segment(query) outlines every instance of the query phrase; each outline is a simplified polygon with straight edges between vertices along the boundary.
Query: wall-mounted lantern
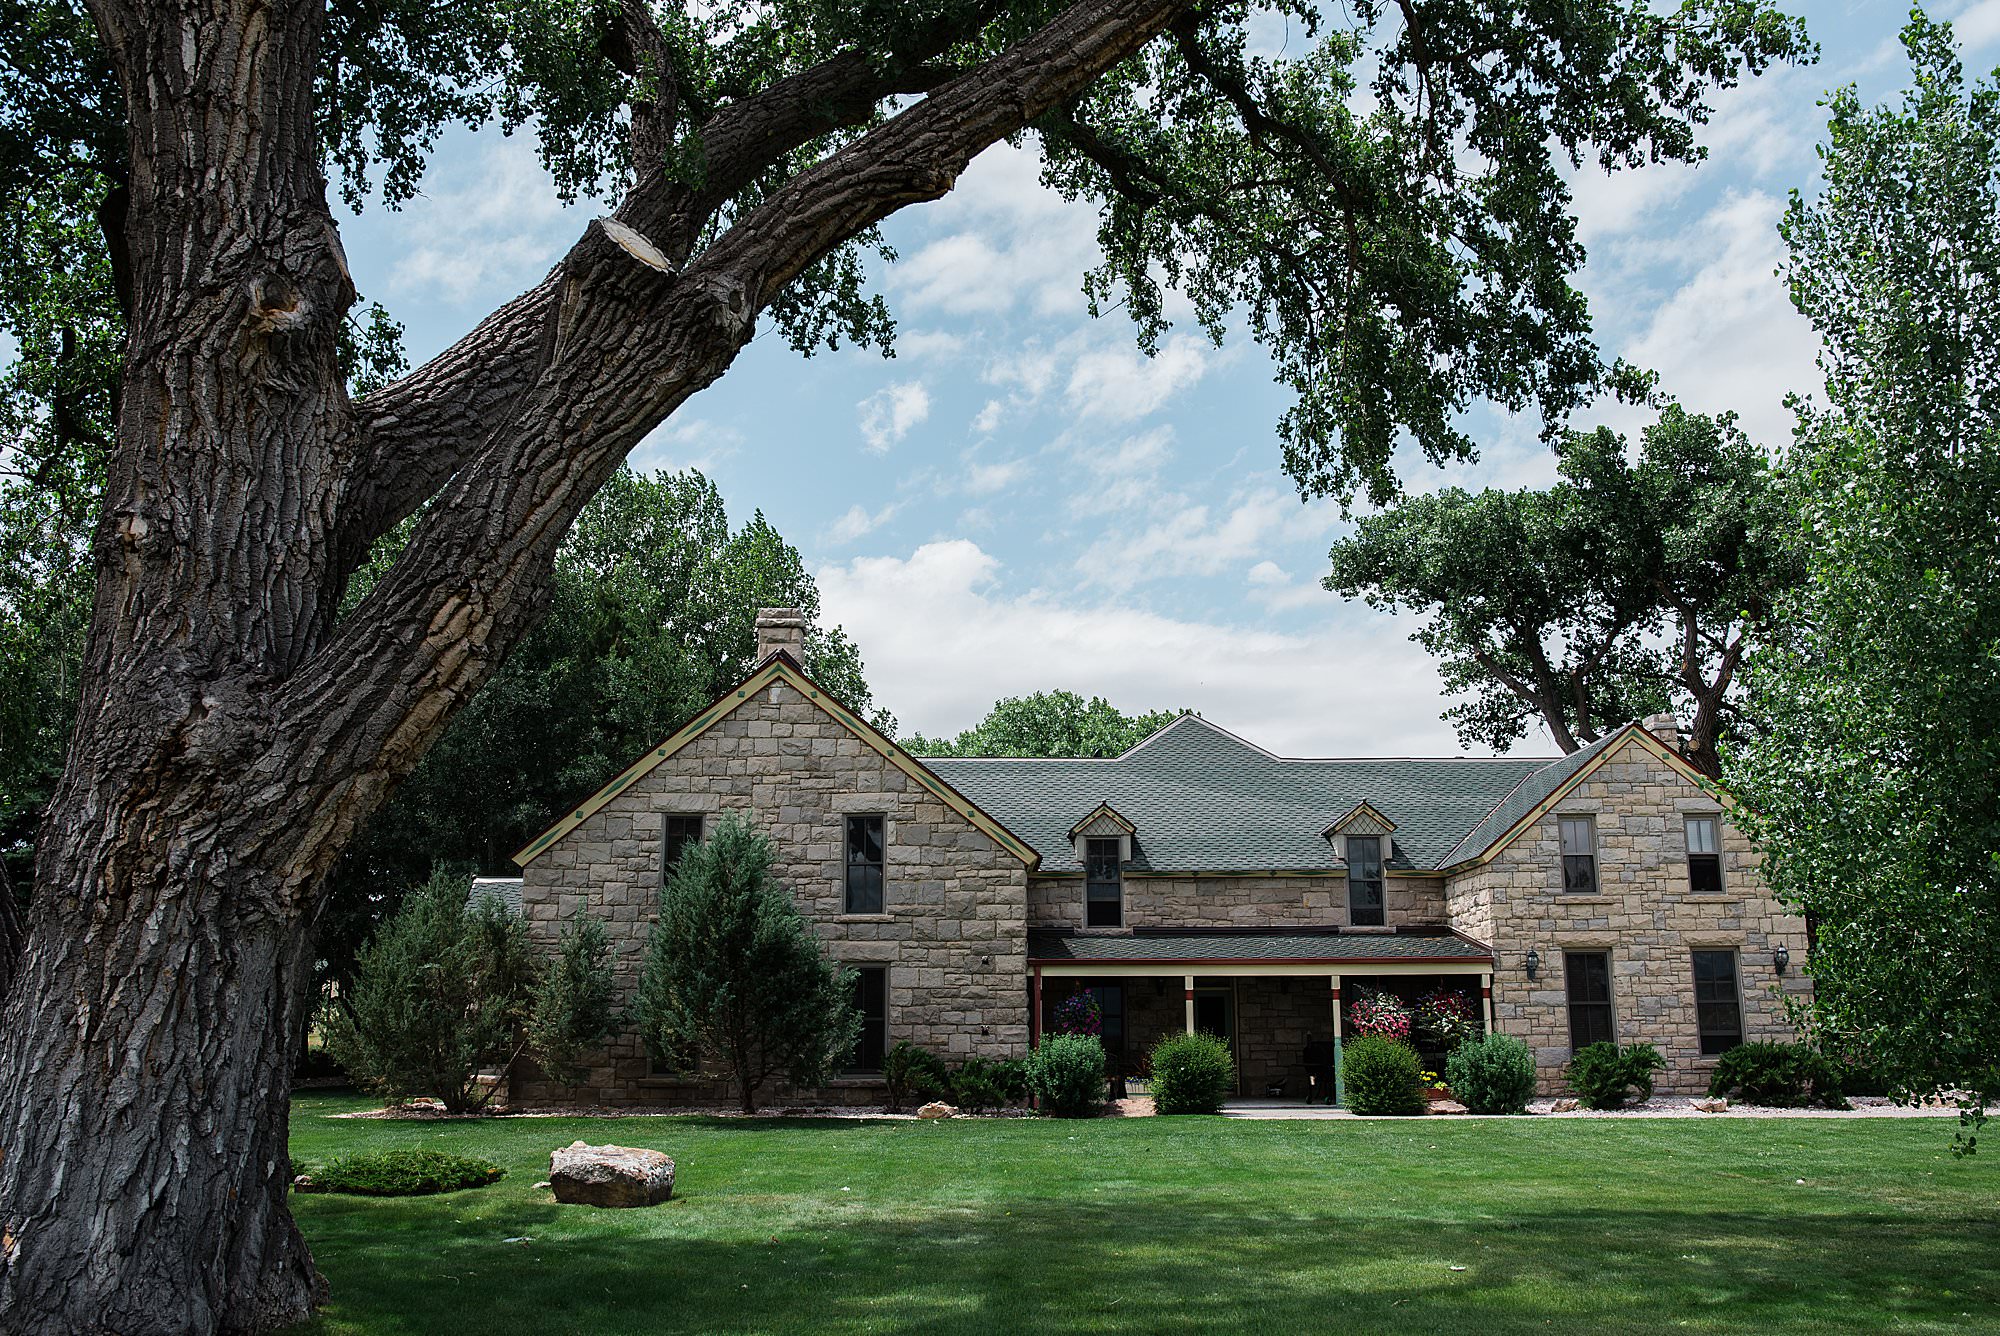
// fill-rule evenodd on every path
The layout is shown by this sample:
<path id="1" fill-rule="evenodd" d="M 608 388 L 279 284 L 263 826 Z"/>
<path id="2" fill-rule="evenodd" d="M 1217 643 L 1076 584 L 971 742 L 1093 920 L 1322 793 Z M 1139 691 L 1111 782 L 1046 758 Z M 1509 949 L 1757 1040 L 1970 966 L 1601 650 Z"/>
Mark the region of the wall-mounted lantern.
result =
<path id="1" fill-rule="evenodd" d="M 1540 963 L 1540 958 L 1537 951 L 1532 948 L 1527 952 L 1524 962 L 1527 977 L 1531 982 L 1537 980 Z"/>
<path id="2" fill-rule="evenodd" d="M 1790 953 L 1787 945 L 1781 942 L 1776 946 L 1772 957 L 1775 970 L 1780 975 L 1786 974 L 1790 961 Z"/>

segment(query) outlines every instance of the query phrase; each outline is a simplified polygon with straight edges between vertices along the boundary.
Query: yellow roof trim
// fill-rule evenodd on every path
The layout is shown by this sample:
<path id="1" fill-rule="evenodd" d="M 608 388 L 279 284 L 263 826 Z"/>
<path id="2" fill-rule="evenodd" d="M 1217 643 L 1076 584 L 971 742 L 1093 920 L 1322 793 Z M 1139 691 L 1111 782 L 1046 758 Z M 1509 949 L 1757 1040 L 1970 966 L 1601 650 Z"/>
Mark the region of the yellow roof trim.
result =
<path id="1" fill-rule="evenodd" d="M 1440 870 L 1442 875 L 1452 875 L 1485 866 L 1539 821 L 1629 742 L 1636 743 L 1726 806 L 1734 807 L 1737 801 L 1638 723 L 1624 726 L 1623 735 L 1610 743 L 1546 798 L 1532 808 L 1477 856 Z"/>
<path id="2" fill-rule="evenodd" d="M 514 862 L 523 868 L 605 806 L 608 802 L 771 685 L 782 682 L 793 687 L 922 787 L 1026 864 L 1030 873 L 1038 869 L 1041 858 L 1033 849 L 938 776 L 809 679 L 787 656 L 771 657 L 746 680 L 725 693 L 675 733 L 653 748 L 513 856 Z"/>

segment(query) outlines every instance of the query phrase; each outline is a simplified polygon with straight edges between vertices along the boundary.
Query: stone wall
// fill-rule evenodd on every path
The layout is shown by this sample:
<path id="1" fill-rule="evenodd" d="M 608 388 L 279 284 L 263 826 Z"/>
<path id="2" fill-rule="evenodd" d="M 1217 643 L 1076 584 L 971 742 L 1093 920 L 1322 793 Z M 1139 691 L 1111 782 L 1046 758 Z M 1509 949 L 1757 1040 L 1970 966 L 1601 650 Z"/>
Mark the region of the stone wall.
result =
<path id="1" fill-rule="evenodd" d="M 1349 922 L 1345 875 L 1315 876 L 1181 876 L 1129 873 L 1124 880 L 1124 928 L 1335 927 Z M 1442 878 L 1391 876 L 1384 881 L 1388 925 L 1443 924 L 1447 915 Z M 1082 929 L 1084 884 L 1080 876 L 1031 878 L 1029 889 L 1029 923 L 1036 928 Z"/>
<path id="2" fill-rule="evenodd" d="M 1691 955 L 1695 949 L 1735 949 L 1745 1040 L 1785 1040 L 1795 1037 L 1785 1016 L 1782 995 L 1807 993 L 1805 923 L 1774 902 L 1758 873 L 1759 856 L 1727 818 L 1725 805 L 1635 741 L 1626 741 L 1585 781 L 1489 864 L 1451 879 L 1448 892 L 1452 926 L 1493 946 L 1497 959 L 1494 1000 L 1497 1029 L 1520 1036 L 1535 1048 L 1544 1093 L 1561 1092 L 1560 1070 L 1570 1055 L 1563 952 L 1580 949 L 1609 951 L 1616 1039 L 1654 1043 L 1668 1063 L 1657 1088 L 1666 1093 L 1705 1091 L 1715 1060 L 1699 1055 Z M 1595 818 L 1600 894 L 1587 896 L 1563 892 L 1558 821 L 1565 814 Z M 1720 815 L 1724 893 L 1699 896 L 1688 887 L 1684 819 L 1689 815 Z M 1792 966 L 1782 980 L 1775 971 L 1772 951 L 1781 942 L 1789 948 Z M 1523 960 L 1531 947 L 1540 957 L 1539 979 L 1530 983 Z"/>
<path id="3" fill-rule="evenodd" d="M 629 999 L 636 982 L 661 883 L 663 817 L 670 813 L 743 812 L 773 842 L 777 874 L 833 958 L 850 964 L 888 967 L 888 1041 L 909 1040 L 953 1060 L 974 1053 L 997 1058 L 1026 1053 L 1026 871 L 1023 864 L 799 692 L 779 682 L 746 701 L 542 853 L 524 869 L 524 909 L 533 936 L 546 945 L 570 916 L 585 909 L 609 921 L 617 976 Z M 617 1036 L 578 1088 L 554 1088 L 526 1063 L 515 1075 L 515 1100 L 637 1104 L 723 1099 L 727 1088 L 717 1081 L 657 1078 L 637 1037 Z M 845 915 L 844 816 L 849 813 L 885 814 L 887 891 L 882 915 Z M 813 1093 L 766 1089 L 766 1101 L 871 1102 L 880 1099 L 880 1083 L 855 1078 Z"/>

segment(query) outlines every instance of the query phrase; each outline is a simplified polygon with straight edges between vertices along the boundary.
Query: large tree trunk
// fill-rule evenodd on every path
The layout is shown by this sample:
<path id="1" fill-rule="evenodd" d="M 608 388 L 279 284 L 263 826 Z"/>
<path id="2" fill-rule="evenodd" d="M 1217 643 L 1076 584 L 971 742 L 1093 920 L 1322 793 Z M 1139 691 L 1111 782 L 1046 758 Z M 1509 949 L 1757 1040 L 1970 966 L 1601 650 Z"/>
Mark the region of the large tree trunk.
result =
<path id="1" fill-rule="evenodd" d="M 913 76 L 929 96 L 764 197 L 697 256 L 689 253 L 720 198 L 646 172 L 614 223 L 594 225 L 545 282 L 372 405 L 351 406 L 337 370 L 336 334 L 354 295 L 325 198 L 311 103 L 321 8 L 304 0 L 94 0 L 93 11 L 128 98 L 132 168 L 124 222 L 131 288 L 128 356 L 96 554 L 99 578 L 79 721 L 39 842 L 27 946 L 0 1020 L 0 1325 L 18 1334 L 254 1332 L 306 1317 L 319 1283 L 286 1208 L 288 1084 L 311 984 L 310 934 L 327 868 L 539 612 L 559 542 L 582 506 L 645 434 L 725 370 L 753 333 L 755 316 L 828 251 L 907 204 L 943 195 L 975 154 L 1076 93 L 1158 33 L 1187 0 L 1081 0 L 1043 30 L 941 86 L 915 63 L 840 56 L 721 111 L 704 129 L 708 191 L 752 180 L 833 123 L 864 124 L 870 108 Z M 344 581 L 374 538 L 429 501 L 404 554 L 353 614 L 333 624 Z"/>

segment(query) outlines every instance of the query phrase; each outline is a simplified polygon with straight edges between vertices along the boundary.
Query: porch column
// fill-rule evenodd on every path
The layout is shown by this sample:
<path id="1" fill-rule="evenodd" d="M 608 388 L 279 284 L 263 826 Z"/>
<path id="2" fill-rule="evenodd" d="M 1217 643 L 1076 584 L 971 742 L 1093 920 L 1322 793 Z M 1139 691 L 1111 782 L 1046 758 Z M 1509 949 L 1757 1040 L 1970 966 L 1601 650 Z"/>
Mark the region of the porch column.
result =
<path id="1" fill-rule="evenodd" d="M 1344 1107 L 1344 1072 L 1342 1051 L 1341 976 L 1336 972 L 1330 976 L 1334 1053 L 1335 1107 Z"/>
<path id="2" fill-rule="evenodd" d="M 1195 1034 L 1195 975 L 1184 975 L 1184 1032 L 1189 1035 Z"/>
<path id="3" fill-rule="evenodd" d="M 1495 1015 L 1493 997 L 1493 975 L 1489 972 L 1481 975 L 1481 993 L 1484 1018 L 1485 1032 L 1489 1036 L 1495 1033 Z"/>
<path id="4" fill-rule="evenodd" d="M 1030 1045 L 1031 1049 L 1039 1044 L 1042 1009 L 1042 967 L 1037 965 L 1033 971 L 1030 1034 Z"/>

